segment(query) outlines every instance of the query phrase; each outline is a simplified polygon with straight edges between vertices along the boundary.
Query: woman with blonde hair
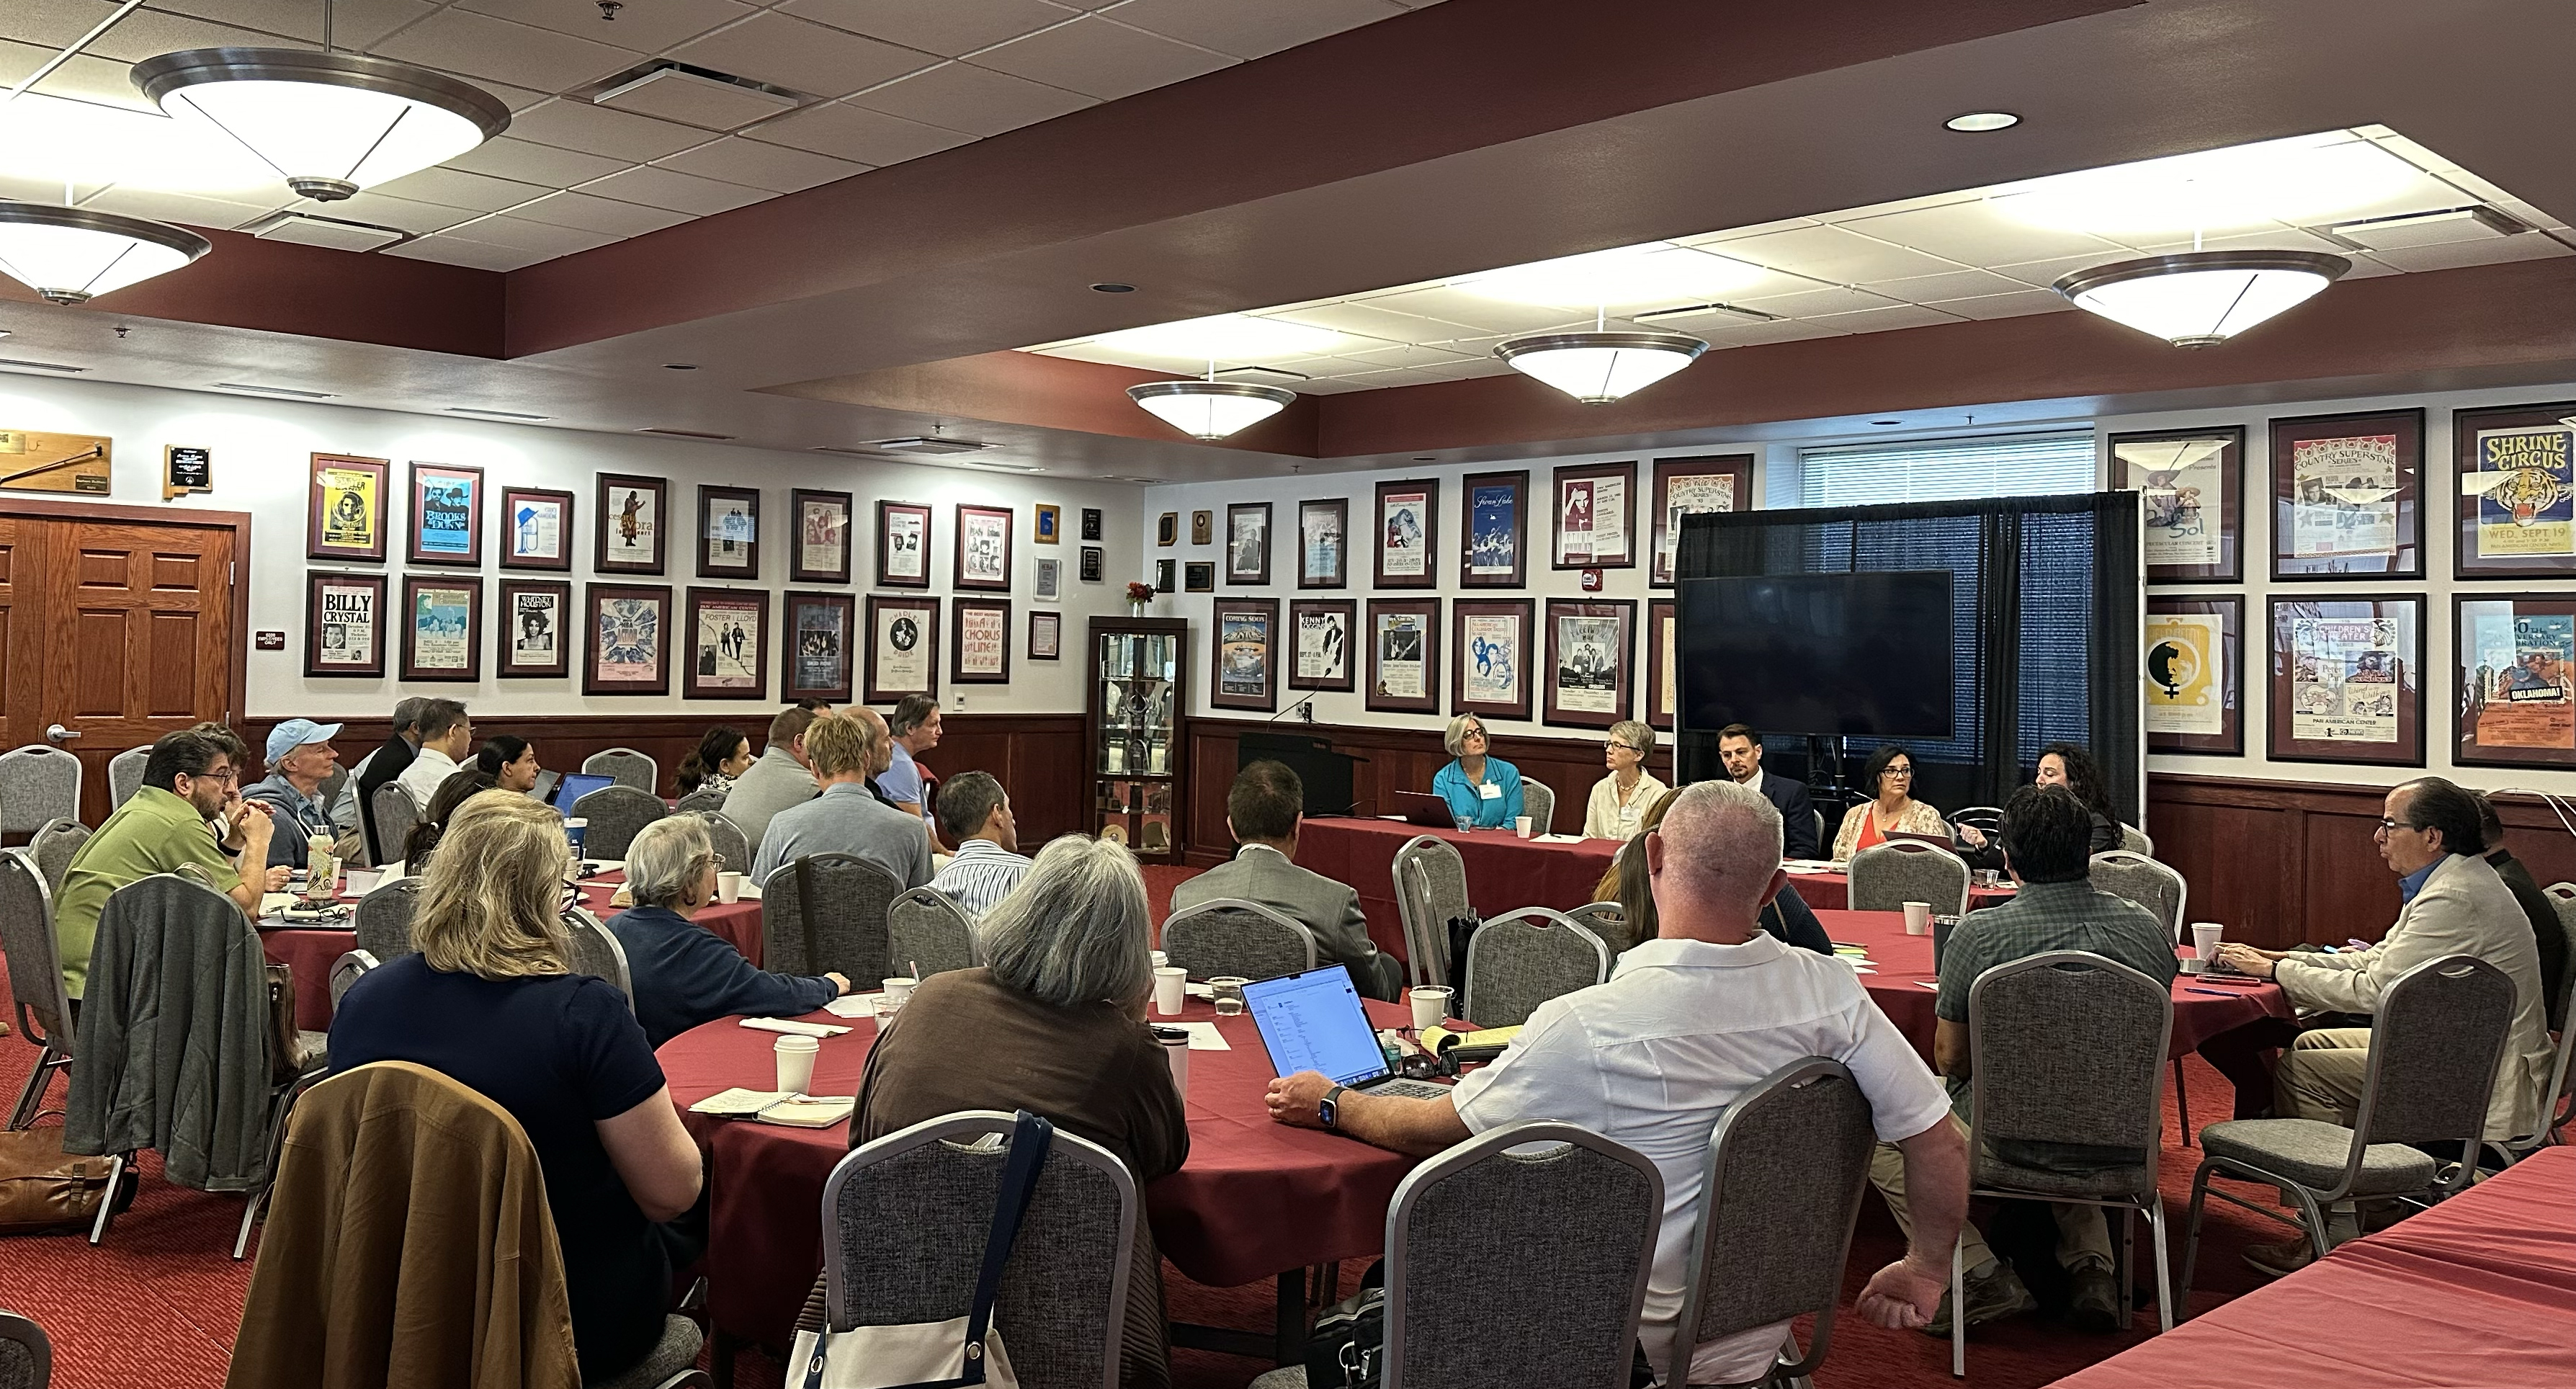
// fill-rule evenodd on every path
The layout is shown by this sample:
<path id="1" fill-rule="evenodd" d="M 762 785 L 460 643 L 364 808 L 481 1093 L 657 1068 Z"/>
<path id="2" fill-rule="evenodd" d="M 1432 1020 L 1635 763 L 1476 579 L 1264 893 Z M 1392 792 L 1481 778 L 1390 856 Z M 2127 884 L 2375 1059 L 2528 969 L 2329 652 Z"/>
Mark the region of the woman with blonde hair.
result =
<path id="1" fill-rule="evenodd" d="M 1645 770 L 1645 762 L 1655 745 L 1655 733 L 1647 724 L 1633 720 L 1621 720 L 1608 728 L 1604 752 L 1608 773 L 1594 785 L 1589 796 L 1582 834 L 1584 838 L 1625 840 L 1643 832 L 1645 814 L 1670 789 Z"/>
<path id="2" fill-rule="evenodd" d="M 702 1167 L 696 1148 L 679 1123 L 664 1077 L 625 998 L 607 981 L 572 973 L 562 911 L 567 848 L 559 815 L 523 795 L 472 797 L 455 812 L 426 873 L 410 934 L 417 951 L 370 971 L 350 988 L 334 1018 L 330 1041 L 335 1072 L 384 1061 L 408 1061 L 440 1072 L 500 1105 L 520 1123 L 537 1153 L 565 1267 L 574 1337 L 584 1381 L 600 1383 L 642 1361 L 662 1335 L 673 1269 L 694 1261 L 704 1238 L 663 1223 L 694 1212 L 702 1190 Z"/>

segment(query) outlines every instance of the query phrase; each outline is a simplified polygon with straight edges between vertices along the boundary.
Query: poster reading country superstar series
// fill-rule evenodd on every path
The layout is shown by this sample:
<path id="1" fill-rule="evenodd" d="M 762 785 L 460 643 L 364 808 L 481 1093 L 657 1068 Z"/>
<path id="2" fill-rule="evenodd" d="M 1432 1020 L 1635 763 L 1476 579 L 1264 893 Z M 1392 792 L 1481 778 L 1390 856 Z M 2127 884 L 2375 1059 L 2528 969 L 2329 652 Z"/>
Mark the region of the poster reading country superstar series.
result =
<path id="1" fill-rule="evenodd" d="M 2298 558 L 2395 557 L 2398 546 L 2398 437 L 2392 433 L 2296 440 L 2291 447 L 2294 488 L 2292 515 L 2292 554 Z"/>

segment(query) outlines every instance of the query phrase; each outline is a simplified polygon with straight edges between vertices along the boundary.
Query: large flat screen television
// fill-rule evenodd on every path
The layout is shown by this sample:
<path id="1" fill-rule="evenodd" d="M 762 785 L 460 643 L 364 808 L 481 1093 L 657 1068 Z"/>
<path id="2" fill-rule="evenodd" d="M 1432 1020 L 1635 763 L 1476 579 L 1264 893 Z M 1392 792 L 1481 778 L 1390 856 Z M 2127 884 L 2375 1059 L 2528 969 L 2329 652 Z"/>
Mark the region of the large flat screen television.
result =
<path id="1" fill-rule="evenodd" d="M 1691 579 L 1679 583 L 1675 644 L 1677 716 L 1683 731 L 1710 732 L 1739 721 L 1770 734 L 1948 738 L 1953 731 L 1953 575 L 1948 571 L 1896 571 Z"/>

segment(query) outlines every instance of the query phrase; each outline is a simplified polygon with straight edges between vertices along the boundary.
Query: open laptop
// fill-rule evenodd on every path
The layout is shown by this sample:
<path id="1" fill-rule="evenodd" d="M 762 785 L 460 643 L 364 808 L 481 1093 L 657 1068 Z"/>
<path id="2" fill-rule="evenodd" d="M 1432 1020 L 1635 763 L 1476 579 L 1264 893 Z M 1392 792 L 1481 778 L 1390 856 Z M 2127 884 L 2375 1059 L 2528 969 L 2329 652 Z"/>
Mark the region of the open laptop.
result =
<path id="1" fill-rule="evenodd" d="M 1339 1085 L 1373 1093 L 1434 1100 L 1448 1093 L 1447 1086 L 1396 1077 L 1390 1072 L 1347 969 L 1339 964 L 1245 984 L 1242 994 L 1278 1077 L 1309 1070 L 1318 1071 Z"/>
<path id="2" fill-rule="evenodd" d="M 548 803 L 569 814 L 574 805 L 582 796 L 615 784 L 615 779 L 611 776 L 576 773 L 562 775 Z"/>
<path id="3" fill-rule="evenodd" d="M 561 774 L 550 770 L 541 770 L 533 784 L 525 794 L 543 804 L 551 804 L 556 789 L 561 779 Z"/>
<path id="4" fill-rule="evenodd" d="M 1454 829 L 1457 822 L 1450 807 L 1442 797 L 1426 793 L 1399 790 L 1390 792 L 1389 812 L 1398 815 L 1413 825 L 1431 828 Z"/>

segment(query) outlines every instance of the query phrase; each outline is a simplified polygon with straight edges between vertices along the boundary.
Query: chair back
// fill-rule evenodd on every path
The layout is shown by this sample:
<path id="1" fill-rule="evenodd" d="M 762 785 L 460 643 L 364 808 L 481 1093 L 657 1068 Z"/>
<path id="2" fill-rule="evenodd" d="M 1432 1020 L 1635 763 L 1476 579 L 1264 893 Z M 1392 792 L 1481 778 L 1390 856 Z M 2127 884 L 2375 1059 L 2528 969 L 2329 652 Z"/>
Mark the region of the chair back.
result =
<path id="1" fill-rule="evenodd" d="M 1570 920 L 1589 929 L 1607 945 L 1615 957 L 1636 943 L 1634 929 L 1627 920 L 1622 905 L 1613 901 L 1587 903 L 1564 913 Z"/>
<path id="2" fill-rule="evenodd" d="M 141 788 L 152 746 L 145 744 L 128 749 L 115 755 L 109 762 L 107 768 L 112 800 L 111 810 L 119 808 Z"/>
<path id="3" fill-rule="evenodd" d="M 597 917 L 585 909 L 576 907 L 564 913 L 562 922 L 570 941 L 569 964 L 574 972 L 603 979 L 615 986 L 633 1010 L 634 1002 L 631 974 L 623 946 Z"/>
<path id="4" fill-rule="evenodd" d="M 1556 792 L 1550 785 L 1530 778 L 1523 778 L 1522 783 L 1525 815 L 1531 820 L 1533 835 L 1552 833 L 1553 816 L 1556 804 Z"/>
<path id="5" fill-rule="evenodd" d="M 407 790 L 396 780 L 378 785 L 370 797 L 374 835 L 374 866 L 383 867 L 402 861 L 412 832 L 420 820 L 420 811 Z"/>
<path id="6" fill-rule="evenodd" d="M 673 807 L 674 812 L 704 813 L 720 811 L 729 792 L 702 787 L 678 798 Z"/>
<path id="7" fill-rule="evenodd" d="M 966 1111 L 924 1121 L 859 1146 L 838 1162 L 825 1185 L 822 1206 L 826 1325 L 837 1332 L 860 1326 L 937 1322 L 964 1316 L 971 1307 L 1015 1116 L 997 1111 Z M 1022 1389 L 1116 1389 L 1134 1233 L 1140 1217 L 1136 1185 L 1121 1161 L 1103 1147 L 1057 1128 L 1004 1269 L 993 1314 Z"/>
<path id="8" fill-rule="evenodd" d="M 2171 936 L 2179 937 L 2187 918 L 2188 885 L 2180 872 L 2140 852 L 2121 849 L 2094 854 L 2089 861 L 2088 878 L 2095 889 L 2125 898 L 2153 912 Z"/>
<path id="9" fill-rule="evenodd" d="M 905 891 L 891 901 L 887 913 L 890 967 L 917 972 L 920 979 L 941 972 L 972 968 L 981 963 L 972 924 L 959 907 L 945 895 L 926 886 Z"/>
<path id="10" fill-rule="evenodd" d="M 1686 1386 L 1696 1345 L 1806 1314 L 1816 1318 L 1805 1355 L 1781 1377 L 1810 1375 L 1826 1354 L 1849 1247 L 1877 1142 L 1869 1102 L 1848 1068 L 1825 1057 L 1809 1057 L 1774 1072 L 1729 1105 L 1712 1133 L 1686 1268 L 1690 1273 L 1667 1383 Z"/>
<path id="11" fill-rule="evenodd" d="M 2576 969 L 2570 969 L 2565 988 L 2549 1016 L 2558 1023 L 2558 1035 L 2543 1114 L 2541 1133 L 2532 1137 L 2531 1147 L 2545 1142 L 2576 1118 L 2576 1021 L 2569 1021 L 2571 1012 L 2576 1010 Z M 2576 961 L 2576 884 L 2560 882 L 2545 889 L 2567 942 L 2568 959 Z"/>
<path id="12" fill-rule="evenodd" d="M 1308 927 L 1270 908 L 1246 900 L 1221 897 L 1170 914 L 1162 928 L 1161 945 L 1171 965 L 1182 968 L 1195 980 L 1235 975 L 1248 980 L 1266 979 L 1316 968 L 1318 956 L 1315 940 Z"/>
<path id="13" fill-rule="evenodd" d="M 580 770 L 583 774 L 611 776 L 620 786 L 629 787 L 658 798 L 658 764 L 655 759 L 639 751 L 623 747 L 612 747 L 585 757 Z"/>
<path id="14" fill-rule="evenodd" d="M 588 793 L 576 799 L 568 815 L 585 819 L 588 825 L 583 838 L 583 857 L 593 861 L 623 860 L 636 834 L 671 813 L 658 797 L 620 782 Z"/>
<path id="15" fill-rule="evenodd" d="M 1555 911 L 1534 907 L 1513 911 L 1484 922 L 1470 939 L 1460 1016 L 1486 1028 L 1520 1025 L 1544 1001 L 1606 981 L 1612 959 L 1607 945 L 1588 928 Z"/>
<path id="16" fill-rule="evenodd" d="M 0 834 L 31 833 L 54 819 L 79 819 L 82 767 L 77 756 L 61 748 L 45 744 L 31 744 L 0 754 Z"/>
<path id="17" fill-rule="evenodd" d="M 12 1312 L 0 1311 L 0 1389 L 47 1389 L 50 1381 L 51 1363 L 50 1344 L 44 1332 L 33 1320 Z"/>
<path id="18" fill-rule="evenodd" d="M 1968 906 L 1971 875 L 1966 863 L 1948 850 L 1917 841 L 1901 840 L 1861 849 L 1849 860 L 1848 903 L 1852 911 L 1899 911 L 1907 900 L 1928 902 L 1935 914 L 1964 915 Z"/>
<path id="19" fill-rule="evenodd" d="M 2002 814 L 2000 807 L 1986 806 L 1970 806 L 1947 813 L 1945 817 L 1954 830 L 1963 827 L 1975 827 L 1990 841 L 2000 838 Z"/>
<path id="20" fill-rule="evenodd" d="M 1637 1329 L 1663 1208 L 1664 1185 L 1657 1167 L 1633 1150 L 1572 1124 L 1527 1122 L 1502 1126 L 1451 1148 L 1416 1167 L 1398 1186 L 1387 1214 L 1383 1389 L 1482 1389 L 1505 1384 L 1544 1385 L 1551 1389 L 1624 1389 L 1630 1383 Z M 1523 1276 L 1494 1280 L 1459 1277 L 1468 1268 L 1523 1269 Z"/>
<path id="21" fill-rule="evenodd" d="M 387 962 L 414 952 L 409 933 L 418 905 L 424 879 L 414 876 L 383 883 L 357 901 L 352 920 L 357 948 L 370 954 L 377 962 Z"/>
<path id="22" fill-rule="evenodd" d="M 74 819 L 56 819 L 37 829 L 26 847 L 49 890 L 59 893 L 71 862 L 93 831 Z"/>
<path id="23" fill-rule="evenodd" d="M 779 972 L 809 975 L 835 971 L 854 981 L 874 981 L 892 974 L 888 921 L 891 903 L 906 890 L 903 883 L 875 863 L 845 853 L 824 853 L 801 858 L 775 869 L 762 887 L 763 967 Z"/>
<path id="24" fill-rule="evenodd" d="M 53 922 L 52 895 L 44 879 L 23 851 L 0 851 L 0 956 L 5 956 L 19 1030 L 29 1041 L 69 1056 L 74 1050 L 74 1027 Z"/>
<path id="25" fill-rule="evenodd" d="M 2374 1017 L 2365 1086 L 2356 1110 L 2351 1170 L 2357 1172 L 2364 1144 L 2462 1143 L 2472 1153 L 2481 1142 L 2495 1079 L 2517 1004 L 2515 985 L 2498 967 L 2469 955 L 2452 955 L 2411 968 L 2386 990 Z"/>
<path id="26" fill-rule="evenodd" d="M 377 967 L 380 962 L 373 954 L 363 949 L 355 949 L 344 953 L 335 961 L 329 976 L 329 995 L 334 1019 L 343 998 L 353 984 L 367 972 Z"/>
<path id="27" fill-rule="evenodd" d="M 754 851 L 742 829 L 718 811 L 710 809 L 690 812 L 698 815 L 705 823 L 713 851 L 720 856 L 720 870 L 749 874 L 754 862 Z"/>
<path id="28" fill-rule="evenodd" d="M 2121 834 L 2121 850 L 2153 858 L 2155 850 L 2153 840 L 2141 829 L 2122 823 L 2119 827 Z"/>
<path id="29" fill-rule="evenodd" d="M 2136 970 L 2091 952 L 2053 951 L 1997 965 L 1977 977 L 1969 992 L 1970 1048 L 1973 1056 L 1971 1186 L 2075 1197 L 2140 1198 L 2154 1193 L 2163 1126 L 2162 1083 L 2172 1025 L 2172 990 Z"/>
<path id="30" fill-rule="evenodd" d="M 1391 864 L 1396 897 L 1405 938 L 1409 980 L 1413 985 L 1446 985 L 1451 979 L 1447 924 L 1452 918 L 1473 917 L 1462 858 L 1454 844 L 1433 835 L 1419 835 L 1401 845 Z"/>

